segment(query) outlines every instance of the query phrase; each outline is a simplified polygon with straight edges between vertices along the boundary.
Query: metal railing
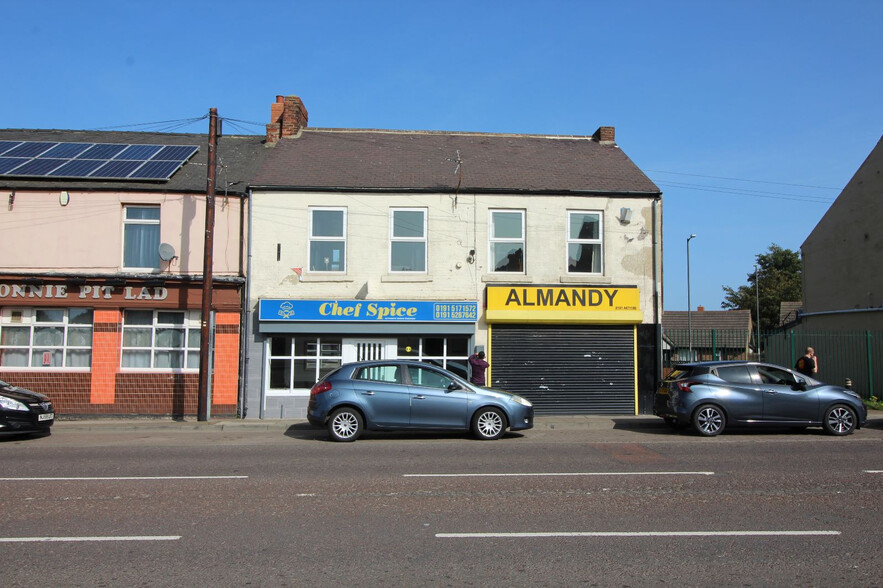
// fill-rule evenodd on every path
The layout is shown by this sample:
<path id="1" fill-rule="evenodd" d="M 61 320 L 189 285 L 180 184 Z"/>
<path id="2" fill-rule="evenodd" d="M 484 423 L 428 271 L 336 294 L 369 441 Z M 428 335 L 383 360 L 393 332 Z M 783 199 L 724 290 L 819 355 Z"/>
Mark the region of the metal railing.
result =
<path id="1" fill-rule="evenodd" d="M 666 368 L 687 361 L 728 360 L 759 360 L 792 368 L 808 346 L 814 348 L 819 364 L 817 379 L 831 384 L 844 385 L 850 384 L 853 389 L 864 397 L 883 397 L 883 331 L 804 331 L 795 329 L 761 332 L 760 354 L 757 353 L 756 334 L 745 330 L 722 330 L 692 329 L 692 354 L 688 345 L 689 335 L 686 329 L 663 329 L 663 364 Z"/>

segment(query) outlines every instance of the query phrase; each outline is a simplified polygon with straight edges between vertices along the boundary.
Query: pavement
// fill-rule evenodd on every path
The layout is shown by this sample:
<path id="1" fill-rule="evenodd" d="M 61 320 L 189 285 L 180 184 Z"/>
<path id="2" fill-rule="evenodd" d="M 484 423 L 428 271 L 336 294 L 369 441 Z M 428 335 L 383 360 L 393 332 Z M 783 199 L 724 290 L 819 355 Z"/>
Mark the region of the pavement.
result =
<path id="1" fill-rule="evenodd" d="M 292 427 L 304 428 L 309 426 L 307 419 L 248 419 L 222 418 L 199 421 L 195 417 L 179 418 L 144 417 L 116 418 L 97 417 L 83 418 L 63 417 L 55 421 L 52 428 L 54 432 L 67 431 L 189 431 L 286 431 Z M 585 430 L 600 430 L 618 428 L 663 426 L 663 419 L 650 415 L 585 415 L 563 416 L 536 416 L 534 420 L 534 429 Z"/>

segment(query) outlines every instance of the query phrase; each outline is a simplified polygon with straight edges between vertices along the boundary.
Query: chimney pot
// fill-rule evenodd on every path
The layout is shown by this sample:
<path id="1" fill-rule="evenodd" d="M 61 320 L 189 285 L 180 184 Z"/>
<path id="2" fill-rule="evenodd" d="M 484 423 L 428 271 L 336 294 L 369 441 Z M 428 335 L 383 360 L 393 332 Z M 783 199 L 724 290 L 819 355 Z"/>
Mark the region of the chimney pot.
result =
<path id="1" fill-rule="evenodd" d="M 705 311 L 705 307 L 700 305 L 700 306 L 697 307 L 697 311 L 700 312 L 701 312 Z"/>
<path id="2" fill-rule="evenodd" d="M 276 98 L 276 102 L 279 103 L 283 103 L 284 101 L 284 96 L 282 95 L 277 95 Z"/>

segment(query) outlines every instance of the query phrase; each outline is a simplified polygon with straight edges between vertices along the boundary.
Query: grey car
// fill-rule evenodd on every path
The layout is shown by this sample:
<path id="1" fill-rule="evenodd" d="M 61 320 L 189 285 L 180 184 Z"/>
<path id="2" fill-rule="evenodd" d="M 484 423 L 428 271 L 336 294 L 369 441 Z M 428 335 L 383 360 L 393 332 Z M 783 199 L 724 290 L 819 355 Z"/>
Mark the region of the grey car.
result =
<path id="1" fill-rule="evenodd" d="M 452 373 L 434 365 L 411 360 L 381 360 L 345 364 L 324 377 L 311 389 L 307 416 L 311 425 L 327 427 L 330 437 L 337 441 L 354 441 L 366 430 L 420 429 L 443 430 L 471 430 L 477 438 L 485 440 L 497 439 L 507 430 L 524 430 L 533 427 L 533 407 L 528 400 L 508 392 L 475 386 Z"/>
<path id="2" fill-rule="evenodd" d="M 655 393 L 654 412 L 672 426 L 691 426 L 702 436 L 716 436 L 728 426 L 775 425 L 801 428 L 819 425 L 832 435 L 847 435 L 867 423 L 867 410 L 858 394 L 843 387 L 826 384 L 784 367 L 765 363 L 741 361 L 719 361 L 690 363 L 677 366 L 661 384 Z"/>

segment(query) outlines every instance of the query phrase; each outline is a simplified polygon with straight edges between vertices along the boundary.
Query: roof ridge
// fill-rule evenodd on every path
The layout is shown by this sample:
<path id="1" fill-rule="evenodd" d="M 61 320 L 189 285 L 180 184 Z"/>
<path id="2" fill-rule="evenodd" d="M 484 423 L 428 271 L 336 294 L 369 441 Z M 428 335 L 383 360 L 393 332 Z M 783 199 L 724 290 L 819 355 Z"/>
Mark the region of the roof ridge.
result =
<path id="1" fill-rule="evenodd" d="M 414 130 L 398 129 L 345 128 L 311 127 L 306 127 L 301 131 L 306 132 L 339 133 L 386 134 L 409 135 L 468 136 L 525 138 L 561 139 L 593 141 L 593 135 L 557 135 L 522 133 L 502 133 L 471 131 Z"/>

